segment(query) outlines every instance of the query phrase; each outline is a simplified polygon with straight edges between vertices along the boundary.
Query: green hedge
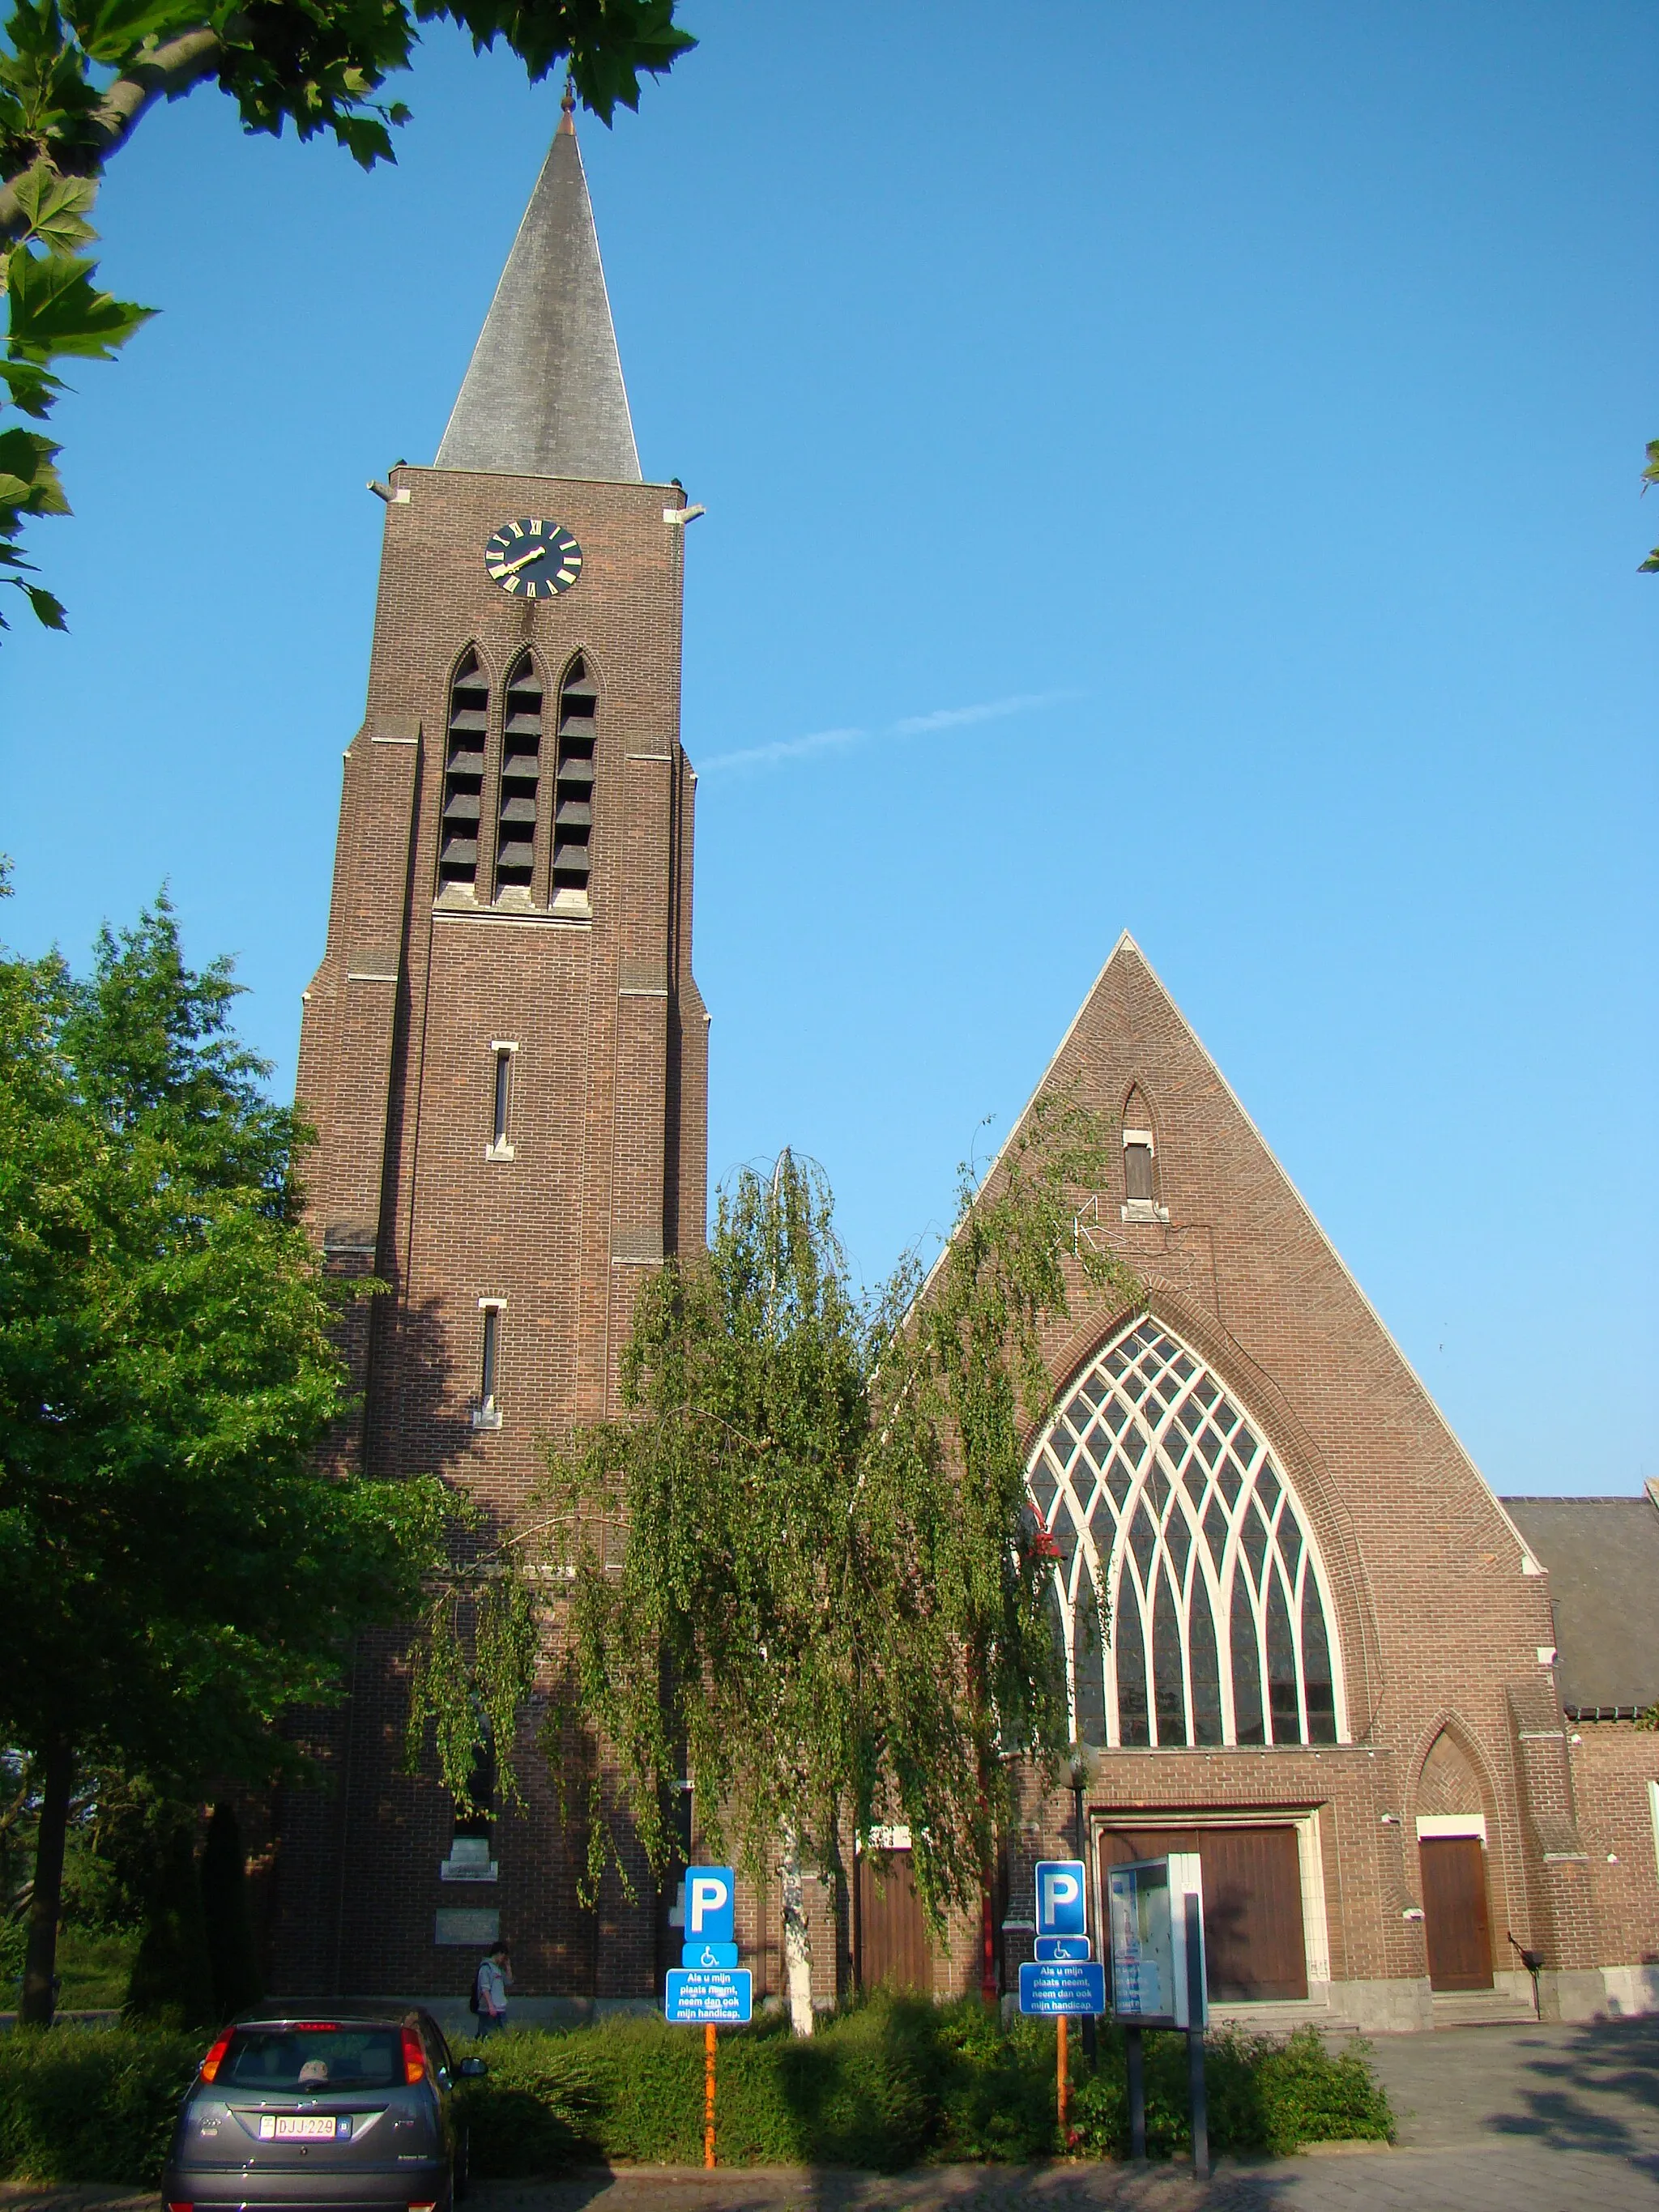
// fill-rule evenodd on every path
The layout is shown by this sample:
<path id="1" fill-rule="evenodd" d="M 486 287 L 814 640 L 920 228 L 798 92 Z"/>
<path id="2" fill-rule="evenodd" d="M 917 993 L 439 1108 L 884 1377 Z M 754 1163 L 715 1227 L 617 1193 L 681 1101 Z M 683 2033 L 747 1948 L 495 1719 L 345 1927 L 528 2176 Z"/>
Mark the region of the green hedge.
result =
<path id="1" fill-rule="evenodd" d="M 839 2165 L 892 2171 L 924 2160 L 1023 2160 L 1056 2153 L 1054 2033 L 1045 2023 L 1002 2021 L 972 2001 L 939 2005 L 883 1996 L 840 2013 L 801 2042 L 776 2015 L 720 2038 L 718 2127 L 721 2164 Z M 621 2017 L 566 2033 L 514 2032 L 488 2042 L 489 2077 L 463 2086 L 476 2174 L 515 2179 L 594 2160 L 697 2164 L 702 2158 L 703 2038 L 653 2017 Z M 156 2183 L 179 2102 L 202 2052 L 203 2039 L 144 2028 L 60 2028 L 0 2036 L 0 2176 L 35 2182 Z M 1284 2039 L 1220 2033 L 1208 2042 L 1211 2141 L 1215 2150 L 1286 2152 L 1308 2141 L 1391 2135 L 1390 2111 L 1358 2045 L 1333 2057 L 1311 2028 Z M 1089 2072 L 1073 2036 L 1073 2151 L 1122 2156 L 1128 2136 L 1122 2041 L 1103 2027 L 1098 2070 Z M 1146 2039 L 1149 2148 L 1158 2156 L 1188 2147 L 1185 2039 L 1151 2035 Z"/>
<path id="2" fill-rule="evenodd" d="M 826 2021 L 810 2041 L 797 2041 L 779 2016 L 720 2038 L 718 2148 L 722 2164 L 844 2165 L 894 2171 L 921 2160 L 1021 2160 L 1057 2153 L 1054 2028 L 1022 2019 L 1007 2024 L 972 2001 L 939 2006 L 883 1996 Z M 703 2056 L 700 2034 L 639 2017 L 561 2033 L 517 2032 L 489 2043 L 489 2078 L 465 2089 L 475 2173 L 517 2179 L 585 2159 L 693 2164 L 702 2158 Z M 1310 2027 L 1284 2039 L 1219 2032 L 1208 2039 L 1206 2070 L 1212 2147 L 1218 2151 L 1286 2153 L 1310 2141 L 1392 2136 L 1393 2118 L 1361 2044 L 1333 2057 Z M 1103 2027 L 1098 2069 L 1088 2070 L 1073 2036 L 1072 2151 L 1119 2157 L 1127 2154 L 1126 2067 L 1121 2036 Z M 1185 2038 L 1149 2034 L 1146 2051 L 1149 2151 L 1156 2157 L 1189 2148 Z"/>
<path id="3" fill-rule="evenodd" d="M 203 2038 L 145 2028 L 59 2027 L 48 2031 L 17 2030 L 0 2037 L 0 2177 L 37 2182 L 101 2182 L 153 2185 L 158 2180 L 179 2103 L 206 2046 Z"/>

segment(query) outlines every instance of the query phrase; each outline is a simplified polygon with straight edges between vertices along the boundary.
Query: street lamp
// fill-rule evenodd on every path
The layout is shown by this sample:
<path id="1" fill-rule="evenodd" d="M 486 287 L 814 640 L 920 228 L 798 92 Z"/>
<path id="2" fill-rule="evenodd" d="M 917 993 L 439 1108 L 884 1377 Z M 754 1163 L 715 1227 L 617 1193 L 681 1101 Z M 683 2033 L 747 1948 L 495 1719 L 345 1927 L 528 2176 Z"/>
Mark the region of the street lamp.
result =
<path id="1" fill-rule="evenodd" d="M 1088 1924 L 1089 1899 L 1093 1887 L 1086 1845 L 1085 1797 L 1097 1766 L 1097 1755 L 1094 1748 L 1079 1740 L 1070 1744 L 1067 1758 L 1068 1783 L 1073 1797 L 1076 1856 L 1085 1866 L 1085 1931 Z M 1085 2014 L 1083 2021 L 1084 2051 L 1086 2062 L 1092 2068 L 1097 2061 L 1097 2027 L 1093 2014 Z"/>

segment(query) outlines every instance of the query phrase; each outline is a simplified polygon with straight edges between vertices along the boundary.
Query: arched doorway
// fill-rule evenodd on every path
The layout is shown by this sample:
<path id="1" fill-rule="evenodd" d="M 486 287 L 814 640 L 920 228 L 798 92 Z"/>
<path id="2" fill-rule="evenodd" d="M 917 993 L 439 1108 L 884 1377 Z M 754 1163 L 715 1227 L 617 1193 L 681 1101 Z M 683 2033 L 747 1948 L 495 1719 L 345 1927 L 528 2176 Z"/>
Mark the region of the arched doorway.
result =
<path id="1" fill-rule="evenodd" d="M 1443 1728 L 1429 1750 L 1419 1782 L 1417 1828 L 1430 1980 L 1436 1993 L 1490 1990 L 1494 1985 L 1487 1877 L 1486 1820 L 1479 1778 L 1466 1751 Z"/>

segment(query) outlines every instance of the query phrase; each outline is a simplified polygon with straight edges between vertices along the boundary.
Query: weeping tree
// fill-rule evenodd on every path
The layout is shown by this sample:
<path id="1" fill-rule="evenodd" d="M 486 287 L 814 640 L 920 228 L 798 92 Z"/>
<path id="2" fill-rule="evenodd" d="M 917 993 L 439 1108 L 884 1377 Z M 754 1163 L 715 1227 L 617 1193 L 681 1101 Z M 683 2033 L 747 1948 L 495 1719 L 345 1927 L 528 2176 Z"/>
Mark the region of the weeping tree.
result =
<path id="1" fill-rule="evenodd" d="M 788 1996 L 796 2029 L 810 2033 L 811 1954 L 801 1881 L 809 1871 L 843 1889 L 848 1843 L 889 1820 L 910 1828 L 916 1884 L 933 1924 L 987 1894 L 996 1839 L 1012 1809 L 1015 1759 L 1054 1757 L 1068 1734 L 1048 1607 L 1048 1566 L 1025 1505 L 1022 1434 L 1048 1406 L 1043 1331 L 1067 1315 L 1077 1195 L 1103 1181 L 1110 1129 L 1073 1102 L 1040 1098 L 981 1188 L 964 1170 L 957 1230 L 927 1277 L 912 1259 L 872 1297 L 853 1285 L 822 1171 L 784 1153 L 769 1179 L 744 1170 L 720 1195 L 708 1250 L 668 1263 L 641 1291 L 620 1373 L 623 1413 L 551 1451 L 534 1546 L 515 1579 L 556 1591 L 561 1673 L 544 1738 L 554 1763 L 573 1723 L 603 1741 L 628 1824 L 660 1879 L 680 1846 L 671 1808 L 690 1779 L 704 1851 L 732 1855 L 753 1881 L 781 1875 Z M 623 1861 L 610 1799 L 597 1767 L 586 1784 L 586 1893 Z M 1133 1278 L 1111 1256 L 1082 1249 L 1075 1265 L 1087 1291 L 1121 1305 L 1139 1295 Z"/>

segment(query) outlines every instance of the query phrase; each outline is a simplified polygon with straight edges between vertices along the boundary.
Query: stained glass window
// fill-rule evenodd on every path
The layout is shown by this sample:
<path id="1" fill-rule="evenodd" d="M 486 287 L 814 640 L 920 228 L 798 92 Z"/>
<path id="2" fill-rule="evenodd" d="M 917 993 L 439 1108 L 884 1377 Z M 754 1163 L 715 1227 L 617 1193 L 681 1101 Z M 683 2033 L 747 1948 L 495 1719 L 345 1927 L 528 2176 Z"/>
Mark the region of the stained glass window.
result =
<path id="1" fill-rule="evenodd" d="M 1033 1510 L 1055 1541 L 1054 1626 L 1065 1644 L 1073 1729 L 1083 1741 L 1127 1746 L 1335 1742 L 1345 1736 L 1339 1653 L 1327 1579 L 1312 1532 L 1283 1470 L 1242 1409 L 1187 1346 L 1158 1322 L 1144 1317 L 1104 1346 L 1052 1417 L 1034 1449 L 1026 1480 Z M 1098 1593 L 1106 1595 L 1107 1638 L 1100 1637 Z"/>

